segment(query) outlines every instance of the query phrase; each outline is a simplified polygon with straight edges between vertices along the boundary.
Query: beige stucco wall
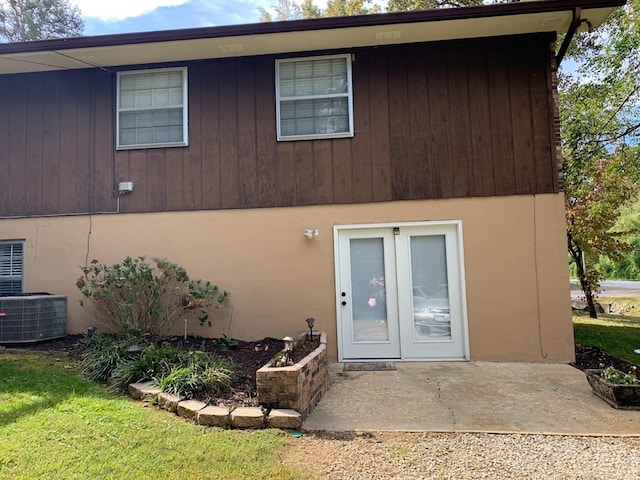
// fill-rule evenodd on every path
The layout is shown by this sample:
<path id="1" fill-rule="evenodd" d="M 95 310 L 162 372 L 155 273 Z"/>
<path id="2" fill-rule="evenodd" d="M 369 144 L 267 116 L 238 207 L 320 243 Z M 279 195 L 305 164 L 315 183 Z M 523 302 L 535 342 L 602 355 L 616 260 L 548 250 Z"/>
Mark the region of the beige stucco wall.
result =
<path id="1" fill-rule="evenodd" d="M 191 277 L 210 280 L 231 291 L 231 306 L 220 312 L 212 329 L 189 325 L 190 332 L 218 337 L 224 333 L 240 339 L 258 339 L 268 336 L 279 338 L 306 330 L 305 317 L 315 317 L 317 328 L 327 332 L 329 359 L 337 359 L 333 225 L 435 220 L 462 220 L 469 334 L 470 358 L 474 360 L 565 362 L 573 360 L 573 338 L 571 322 L 562 194 L 544 195 L 395 202 L 367 204 L 215 211 L 104 215 L 0 220 L 0 239 L 26 239 L 25 290 L 63 294 L 69 297 L 68 329 L 70 333 L 83 332 L 92 321 L 89 312 L 79 306 L 75 281 L 80 272 L 78 266 L 95 258 L 104 263 L 115 263 L 127 256 L 165 257 L 184 266 Z M 321 234 L 310 241 L 303 236 L 304 228 L 318 228 Z"/>

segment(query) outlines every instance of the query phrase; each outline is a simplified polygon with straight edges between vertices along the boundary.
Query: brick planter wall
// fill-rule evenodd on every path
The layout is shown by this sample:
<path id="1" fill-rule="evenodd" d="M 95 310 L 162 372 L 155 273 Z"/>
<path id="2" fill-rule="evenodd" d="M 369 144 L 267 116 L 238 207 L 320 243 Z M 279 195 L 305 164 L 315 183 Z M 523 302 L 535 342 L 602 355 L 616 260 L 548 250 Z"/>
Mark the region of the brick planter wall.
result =
<path id="1" fill-rule="evenodd" d="M 259 403 L 274 408 L 294 409 L 306 418 L 317 404 L 328 387 L 328 378 L 326 343 L 326 333 L 320 333 L 320 346 L 296 364 L 285 367 L 271 367 L 271 362 L 258 370 L 256 374 L 257 394 Z M 306 334 L 301 334 L 298 338 L 300 342 Z"/>

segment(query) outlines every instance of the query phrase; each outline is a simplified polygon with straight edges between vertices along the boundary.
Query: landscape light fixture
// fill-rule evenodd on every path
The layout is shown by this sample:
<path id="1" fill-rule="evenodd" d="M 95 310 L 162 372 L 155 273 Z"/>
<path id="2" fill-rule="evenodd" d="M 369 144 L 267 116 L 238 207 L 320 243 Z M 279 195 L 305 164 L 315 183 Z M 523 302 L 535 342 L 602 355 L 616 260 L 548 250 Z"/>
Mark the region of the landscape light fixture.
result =
<path id="1" fill-rule="evenodd" d="M 315 319 L 313 318 L 308 318 L 307 317 L 306 322 L 309 328 L 309 340 L 313 340 L 313 328 Z"/>
<path id="2" fill-rule="evenodd" d="M 93 326 L 89 326 L 87 329 L 87 335 L 88 337 L 92 337 L 95 333 L 97 329 L 97 327 Z"/>
<path id="3" fill-rule="evenodd" d="M 141 346 L 135 344 L 128 347 L 127 350 L 128 353 L 141 354 L 143 350 Z"/>
<path id="4" fill-rule="evenodd" d="M 288 336 L 281 339 L 284 343 L 285 361 L 285 366 L 289 365 L 291 353 L 292 353 L 295 342 L 295 341 L 292 337 Z"/>

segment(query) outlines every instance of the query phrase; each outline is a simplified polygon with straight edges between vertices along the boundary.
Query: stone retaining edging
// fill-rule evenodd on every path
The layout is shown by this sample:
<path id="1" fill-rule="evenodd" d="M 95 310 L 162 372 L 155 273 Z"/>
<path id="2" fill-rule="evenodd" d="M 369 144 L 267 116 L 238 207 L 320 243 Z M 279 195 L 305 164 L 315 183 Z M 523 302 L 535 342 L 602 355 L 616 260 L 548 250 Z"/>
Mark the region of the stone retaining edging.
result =
<path id="1" fill-rule="evenodd" d="M 263 428 L 267 427 L 287 429 L 296 429 L 302 426 L 302 414 L 292 409 L 282 409 L 274 408 L 265 413 L 261 407 L 238 407 L 234 408 L 214 406 L 195 400 L 186 400 L 175 395 L 163 392 L 150 382 L 145 383 L 134 383 L 129 385 L 129 393 L 135 399 L 142 401 L 150 401 L 157 400 L 158 406 L 181 417 L 194 421 L 196 424 L 224 428 Z"/>
<path id="2" fill-rule="evenodd" d="M 320 336 L 320 345 L 300 361 L 293 365 L 285 367 L 271 367 L 271 362 L 256 371 L 256 382 L 259 404 L 268 406 L 267 411 L 260 407 L 223 407 L 211 405 L 195 400 L 190 400 L 171 394 L 163 392 L 151 382 L 130 384 L 128 388 L 130 395 L 135 399 L 143 401 L 157 401 L 159 407 L 198 424 L 223 428 L 263 428 L 268 427 L 288 429 L 301 428 L 303 420 L 309 415 L 328 387 L 328 375 L 326 345 L 326 333 L 318 332 Z M 298 342 L 304 341 L 306 333 L 298 336 Z"/>

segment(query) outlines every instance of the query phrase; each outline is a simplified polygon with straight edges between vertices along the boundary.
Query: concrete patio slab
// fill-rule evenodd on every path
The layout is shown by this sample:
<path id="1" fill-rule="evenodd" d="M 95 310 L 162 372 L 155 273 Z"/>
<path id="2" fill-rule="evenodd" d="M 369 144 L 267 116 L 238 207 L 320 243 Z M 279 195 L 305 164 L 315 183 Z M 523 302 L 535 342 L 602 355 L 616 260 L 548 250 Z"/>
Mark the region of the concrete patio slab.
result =
<path id="1" fill-rule="evenodd" d="M 397 362 L 395 371 L 343 371 L 343 364 L 330 364 L 330 388 L 303 425 L 304 430 L 351 431 L 419 431 L 560 434 L 583 435 L 640 435 L 640 411 L 616 410 L 592 394 L 584 373 L 568 365 L 554 364 L 471 362 L 404 363 Z"/>

